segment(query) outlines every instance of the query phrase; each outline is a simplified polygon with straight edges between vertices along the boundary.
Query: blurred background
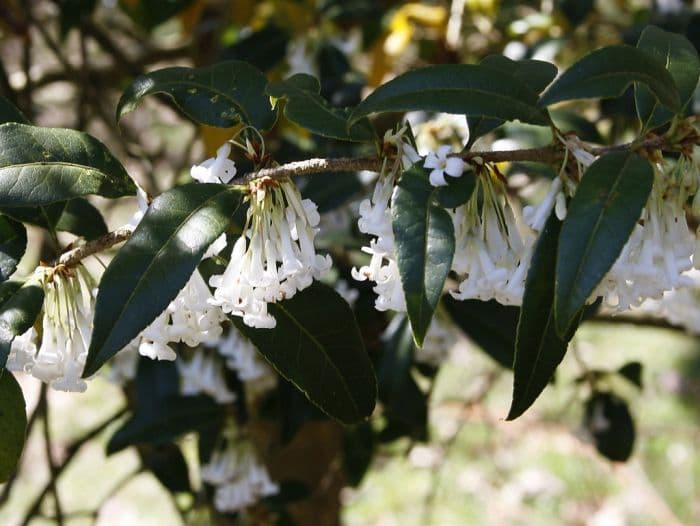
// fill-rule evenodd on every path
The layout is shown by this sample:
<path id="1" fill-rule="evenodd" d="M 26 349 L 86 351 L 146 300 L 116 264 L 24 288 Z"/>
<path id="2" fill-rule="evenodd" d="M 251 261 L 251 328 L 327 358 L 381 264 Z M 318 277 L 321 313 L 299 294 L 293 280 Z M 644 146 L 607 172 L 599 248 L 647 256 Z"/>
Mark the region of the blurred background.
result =
<path id="1" fill-rule="evenodd" d="M 299 392 L 269 371 L 255 381 L 245 381 L 235 369 L 226 369 L 226 382 L 239 397 L 202 428 L 201 418 L 176 428 L 155 419 L 129 436 L 128 426 L 158 384 L 178 382 L 176 365 L 141 360 L 135 377 L 114 363 L 81 394 L 45 390 L 32 378 L 20 376 L 30 418 L 30 435 L 17 476 L 0 488 L 0 525 L 176 524 L 520 525 L 671 525 L 700 523 L 700 344 L 700 289 L 668 300 L 674 308 L 650 303 L 636 313 L 612 318 L 602 311 L 584 323 L 554 381 L 531 410 L 515 422 L 505 422 L 512 382 L 513 308 L 475 302 L 446 302 L 440 315 L 443 322 L 423 351 L 414 350 L 405 325 L 373 310 L 371 287 L 350 280 L 349 269 L 358 263 L 363 237 L 353 224 L 359 202 L 370 188 L 368 175 L 345 174 L 334 179 L 319 177 L 301 181 L 303 195 L 315 200 L 323 214 L 319 245 L 333 255 L 338 273 L 329 279 L 353 304 L 380 382 L 380 405 L 370 422 L 348 429 L 322 415 Z M 153 97 L 116 125 L 115 109 L 122 91 L 140 74 L 168 66 L 203 66 L 230 59 L 248 61 L 276 80 L 302 71 L 319 77 L 322 95 L 334 106 L 352 106 L 374 88 L 409 69 L 437 63 L 475 63 L 492 54 L 548 60 L 563 68 L 593 49 L 616 43 L 634 44 L 648 23 L 685 35 L 696 47 L 700 47 L 700 2 L 676 0 L 593 1 L 547 0 L 526 2 L 466 0 L 424 2 L 307 0 L 0 0 L 0 91 L 36 125 L 82 129 L 103 141 L 152 196 L 188 180 L 190 167 L 210 156 L 237 131 L 193 125 L 166 97 Z M 280 492 L 239 513 L 220 513 L 200 475 L 205 451 L 231 421 L 257 449 Z M 471 143 L 465 118 L 415 113 L 408 116 L 423 152 L 443 143 L 486 150 L 539 146 L 552 141 L 548 130 L 511 123 Z M 557 124 L 602 145 L 629 140 L 638 129 L 631 90 L 619 99 L 571 104 L 556 110 Z M 277 162 L 373 153 L 365 148 L 314 136 L 282 119 L 264 141 Z M 137 208 L 136 199 L 114 202 L 90 198 L 104 218 L 87 227 L 65 228 L 58 240 L 64 247 L 79 237 L 92 238 L 126 223 Z M 553 167 L 503 164 L 513 194 L 525 202 L 538 198 Z M 39 228 L 30 230 L 30 251 L 21 263 L 24 273 L 54 256 L 55 246 Z M 595 426 L 595 407 L 601 407 L 613 428 L 601 433 Z M 376 127 L 387 130 L 404 116 L 382 116 Z M 630 448 L 634 451 L 627 462 L 615 462 Z M 246 160 L 238 159 L 239 173 L 245 172 Z M 190 357 L 194 351 L 183 347 L 178 353 Z"/>

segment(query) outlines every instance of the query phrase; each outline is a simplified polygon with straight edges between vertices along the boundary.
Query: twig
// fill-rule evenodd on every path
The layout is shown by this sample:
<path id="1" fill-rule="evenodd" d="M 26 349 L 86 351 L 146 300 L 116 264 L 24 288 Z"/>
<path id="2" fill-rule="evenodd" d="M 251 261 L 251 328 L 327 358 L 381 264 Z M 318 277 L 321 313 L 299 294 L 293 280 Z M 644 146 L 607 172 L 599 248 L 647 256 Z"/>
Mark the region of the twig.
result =
<path id="1" fill-rule="evenodd" d="M 68 447 L 66 457 L 62 464 L 57 467 L 55 475 L 56 479 L 66 469 L 85 443 L 93 439 L 101 433 L 113 422 L 121 417 L 127 412 L 127 408 L 122 408 L 113 415 L 87 433 Z M 39 512 L 43 500 L 50 490 L 53 482 L 49 481 L 42 489 L 33 502 L 26 513 L 20 526 L 28 526 L 31 521 Z M 55 476 L 52 475 L 52 481 Z"/>
<path id="2" fill-rule="evenodd" d="M 130 238 L 133 229 L 129 226 L 123 226 L 97 239 L 88 242 L 83 245 L 68 251 L 61 255 L 56 262 L 57 265 L 73 266 L 77 264 L 83 259 L 109 248 Z"/>
<path id="3" fill-rule="evenodd" d="M 267 177 L 278 180 L 282 178 L 315 174 L 360 171 L 380 171 L 382 164 L 382 159 L 375 157 L 343 158 L 317 158 L 293 162 L 248 173 L 231 181 L 232 184 L 245 184 L 256 179 Z M 491 163 L 527 161 L 538 162 L 557 162 L 563 158 L 563 147 L 557 144 L 543 147 L 505 151 L 474 151 L 461 154 L 462 158 L 468 161 L 475 161 Z M 128 239 L 133 231 L 128 227 L 122 227 L 114 231 L 63 254 L 56 263 L 68 266 L 72 266 L 87 257 Z M 591 149 L 597 156 L 612 151 L 620 151 L 644 148 L 662 148 L 666 143 L 663 138 L 656 137 L 639 142 Z"/>
<path id="4" fill-rule="evenodd" d="M 64 516 L 57 486 L 57 480 L 59 472 L 58 466 L 54 460 L 51 449 L 52 441 L 51 439 L 49 406 L 47 396 L 47 388 L 46 384 L 42 384 L 39 404 L 41 405 L 43 416 L 43 429 L 45 452 L 50 473 L 49 486 L 54 498 L 56 521 L 59 526 L 63 526 L 64 522 Z"/>

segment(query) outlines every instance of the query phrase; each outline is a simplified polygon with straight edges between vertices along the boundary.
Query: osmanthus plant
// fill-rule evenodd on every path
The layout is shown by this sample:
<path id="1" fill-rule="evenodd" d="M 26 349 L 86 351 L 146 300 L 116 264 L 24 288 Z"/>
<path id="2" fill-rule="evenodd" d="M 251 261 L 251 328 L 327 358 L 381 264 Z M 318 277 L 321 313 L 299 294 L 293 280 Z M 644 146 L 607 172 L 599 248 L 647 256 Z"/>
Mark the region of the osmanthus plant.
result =
<path id="1" fill-rule="evenodd" d="M 561 74 L 548 62 L 491 56 L 476 64 L 438 65 L 409 71 L 378 87 L 354 108 L 335 108 L 320 95 L 320 81 L 303 72 L 274 83 L 246 62 L 228 61 L 201 68 L 171 67 L 140 76 L 124 91 L 115 113 L 118 121 L 150 95 L 165 94 L 190 120 L 209 126 L 239 129 L 213 156 L 191 169 L 192 180 L 152 199 L 139 189 L 121 164 L 102 143 L 81 131 L 35 127 L 5 100 L 0 100 L 0 316 L 1 414 L 0 479 L 11 475 L 22 448 L 25 404 L 11 370 L 28 373 L 58 389 L 78 391 L 111 360 L 113 373 L 134 376 L 132 356 L 177 361 L 183 384 L 181 395 L 206 393 L 223 405 L 235 399 L 203 350 L 181 364 L 176 349 L 213 344 L 225 336 L 234 368 L 256 377 L 266 368 L 255 352 L 326 414 L 349 426 L 371 416 L 378 396 L 377 379 L 404 372 L 384 364 L 376 371 L 355 316 L 365 316 L 327 283 L 335 261 L 315 245 L 324 227 L 316 204 L 297 189 L 297 176 L 315 175 L 328 189 L 341 180 L 333 174 L 362 171 L 377 173 L 370 196 L 360 203 L 356 220 L 369 258 L 353 261 L 352 278 L 372 283 L 375 309 L 395 313 L 387 338 L 405 339 L 407 327 L 418 350 L 440 331 L 436 311 L 462 312 L 483 301 L 466 332 L 478 335 L 495 303 L 507 306 L 518 336 L 498 359 L 514 370 L 513 401 L 506 418 L 515 419 L 530 407 L 550 381 L 582 319 L 602 302 L 611 309 L 627 310 L 684 284 L 695 261 L 696 238 L 685 217 L 700 210 L 700 137 L 690 108 L 700 72 L 697 52 L 683 37 L 649 26 L 636 47 L 616 45 L 586 55 Z M 231 431 L 209 449 L 201 479 L 217 488 L 215 505 L 230 512 L 278 491 L 252 449 Z M 641 131 L 629 144 L 588 144 L 553 119 L 549 106 L 571 100 L 617 97 L 633 84 Z M 188 431 L 205 429 L 226 416 L 208 397 L 143 395 L 144 405 L 115 433 L 109 447 L 114 452 L 156 432 L 163 441 Z M 425 156 L 419 155 L 410 124 L 400 124 L 386 132 L 375 129 L 375 114 L 413 111 L 466 115 L 470 136 L 462 152 L 443 144 Z M 283 119 L 315 135 L 362 146 L 369 155 L 276 163 L 265 136 Z M 21 280 L 12 276 L 28 244 L 24 223 L 73 232 L 88 239 Z M 540 162 L 556 168 L 543 199 L 524 208 L 510 195 L 500 162 Z M 474 140 L 512 120 L 551 131 L 551 145 L 511 151 L 474 151 Z M 95 219 L 91 225 L 104 225 L 99 212 L 84 198 L 91 194 L 113 199 L 139 194 L 141 207 L 129 224 L 113 232 L 77 229 L 68 219 L 71 214 Z M 592 397 L 585 412 L 593 430 L 612 411 L 624 412 L 614 394 Z M 122 243 L 100 277 L 92 275 L 81 261 Z M 137 373 L 156 386 L 175 371 L 165 364 L 147 362 Z M 619 460 L 630 454 L 625 448 L 605 453 Z M 233 152 L 246 161 L 235 165 Z"/>

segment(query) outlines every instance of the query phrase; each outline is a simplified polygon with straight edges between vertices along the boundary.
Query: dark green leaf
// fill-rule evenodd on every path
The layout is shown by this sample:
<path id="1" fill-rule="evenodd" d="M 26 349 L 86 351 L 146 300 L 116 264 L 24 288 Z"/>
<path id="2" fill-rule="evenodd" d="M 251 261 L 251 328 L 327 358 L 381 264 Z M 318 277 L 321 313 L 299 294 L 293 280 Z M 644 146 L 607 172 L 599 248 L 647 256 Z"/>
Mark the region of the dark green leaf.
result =
<path id="1" fill-rule="evenodd" d="M 410 71 L 399 76 L 378 88 L 356 107 L 350 118 L 351 123 L 373 113 L 379 112 L 421 110 L 463 114 L 473 117 L 486 117 L 504 120 L 519 120 L 533 124 L 548 125 L 548 119 L 543 110 L 536 107 L 537 95 L 527 84 L 508 74 L 488 66 L 474 65 L 438 65 Z"/>
<path id="2" fill-rule="evenodd" d="M 472 170 L 465 170 L 461 177 L 457 178 L 450 177 L 448 174 L 445 178 L 449 185 L 438 187 L 435 192 L 435 198 L 437 203 L 444 208 L 456 208 L 467 202 L 470 198 L 476 186 L 476 179 Z"/>
<path id="3" fill-rule="evenodd" d="M 139 451 L 144 467 L 152 472 L 165 488 L 171 492 L 187 492 L 191 491 L 188 468 L 186 461 L 180 449 L 176 444 L 169 443 L 144 446 L 142 446 Z"/>
<path id="4" fill-rule="evenodd" d="M 107 233 L 108 230 L 102 215 L 94 206 L 84 199 L 74 199 L 67 202 L 62 214 L 55 226 L 56 230 L 69 232 L 87 239 L 94 239 Z"/>
<path id="5" fill-rule="evenodd" d="M 700 73 L 700 60 L 694 46 L 682 35 L 665 31 L 654 26 L 648 26 L 642 33 L 638 42 L 637 47 L 652 55 L 664 64 L 672 77 L 678 91 L 681 109 L 685 107 L 694 95 Z M 652 129 L 662 125 L 672 119 L 674 113 L 660 105 L 646 86 L 642 85 L 635 85 L 635 98 L 638 114 L 645 129 Z"/>
<path id="6" fill-rule="evenodd" d="M 289 36 L 282 28 L 270 24 L 255 32 L 242 36 L 231 45 L 223 50 L 221 60 L 239 60 L 249 63 L 263 71 L 267 71 L 285 58 Z"/>
<path id="7" fill-rule="evenodd" d="M 194 0 L 140 0 L 136 1 L 124 0 L 120 0 L 120 4 L 123 10 L 138 24 L 147 29 L 151 29 L 160 24 L 184 10 L 188 5 L 192 4 Z"/>
<path id="8" fill-rule="evenodd" d="M 477 300 L 457 300 L 446 295 L 443 302 L 452 319 L 468 337 L 476 343 L 482 350 L 503 367 L 511 369 L 513 365 L 517 326 L 520 308 L 502 305 L 494 300 L 485 302 Z"/>
<path id="9" fill-rule="evenodd" d="M 418 346 L 422 346 L 423 339 L 429 327 L 451 266 L 455 248 L 454 227 L 450 215 L 443 209 L 433 203 L 435 187 L 431 186 L 425 169 L 418 163 L 403 173 L 393 193 L 391 207 L 392 227 L 395 239 L 395 249 L 398 268 L 406 301 L 408 315 L 415 340 Z"/>
<path id="10" fill-rule="evenodd" d="M 14 337 L 24 333 L 32 327 L 43 305 L 44 292 L 35 279 L 31 279 L 19 288 L 16 283 L 8 282 L 1 284 L 3 301 L 0 305 L 0 368 L 4 367 L 10 351 L 12 341 Z"/>
<path id="11" fill-rule="evenodd" d="M 633 419 L 626 402 L 614 394 L 597 392 L 587 401 L 585 409 L 584 426 L 591 433 L 596 447 L 600 454 L 613 461 L 625 462 L 631 456 L 634 446 L 636 432 Z"/>
<path id="12" fill-rule="evenodd" d="M 402 314 L 397 314 L 388 328 L 384 338 L 384 348 L 377 372 L 377 376 L 379 388 L 379 397 L 384 406 L 384 413 L 388 419 L 401 424 L 406 427 L 406 433 L 419 439 L 423 439 L 428 435 L 426 430 L 428 409 L 427 404 L 427 395 L 421 391 L 411 373 L 415 353 L 421 350 L 416 350 L 407 317 Z"/>
<path id="13" fill-rule="evenodd" d="M 481 60 L 480 64 L 490 67 L 511 75 L 520 80 L 528 86 L 535 92 L 539 93 L 550 84 L 557 74 L 557 68 L 549 62 L 537 60 L 529 59 L 514 61 L 502 55 L 490 55 Z"/>
<path id="14" fill-rule="evenodd" d="M 680 104 L 677 90 L 671 76 L 662 63 L 650 54 L 630 46 L 619 45 L 602 48 L 586 55 L 563 73 L 550 87 L 540 100 L 540 106 L 547 106 L 557 102 L 574 99 L 620 97 L 633 82 L 641 83 L 649 87 L 657 99 L 670 108 L 678 111 Z"/>
<path id="15" fill-rule="evenodd" d="M 351 308 L 333 289 L 320 283 L 316 282 L 308 288 L 298 293 L 292 298 L 276 304 L 268 304 L 268 311 L 275 317 L 277 324 L 274 329 L 255 329 L 245 326 L 237 316 L 230 319 L 257 347 L 261 353 L 281 375 L 298 387 L 312 402 L 329 415 L 346 424 L 358 422 L 371 414 L 375 404 L 377 389 L 376 380 L 372 365 L 366 352 Z"/>
<path id="16" fill-rule="evenodd" d="M 108 454 L 112 454 L 132 445 L 143 444 L 160 444 L 170 442 L 184 433 L 206 429 L 221 420 L 224 416 L 224 407 L 219 405 L 210 398 L 205 396 L 196 397 L 174 397 L 162 400 L 158 411 L 138 411 L 121 426 L 110 439 L 107 448 Z"/>
<path id="17" fill-rule="evenodd" d="M 372 141 L 375 136 L 373 129 L 366 118 L 350 126 L 348 122 L 348 113 L 345 109 L 333 108 L 320 94 L 319 80 L 309 74 L 296 74 L 282 82 L 271 83 L 267 87 L 267 94 L 278 99 L 287 98 L 284 110 L 284 114 L 288 119 L 318 135 L 348 141 Z"/>
<path id="18" fill-rule="evenodd" d="M 158 93 L 163 93 L 171 97 L 177 106 L 190 118 L 199 123 L 226 128 L 242 122 L 261 130 L 270 129 L 276 120 L 276 113 L 271 107 L 269 99 L 265 94 L 267 80 L 260 70 L 244 62 L 232 60 L 200 68 L 176 67 L 161 69 L 138 77 L 123 93 L 118 104 L 116 116 L 118 121 L 127 113 L 136 109 L 146 96 Z"/>
<path id="19" fill-rule="evenodd" d="M 27 423 L 26 406 L 22 391 L 14 376 L 7 371 L 0 370 L 0 427 L 1 431 L 0 436 L 0 483 L 5 482 L 15 471 L 24 446 Z"/>
<path id="20" fill-rule="evenodd" d="M 100 211 L 83 198 L 77 198 L 69 201 L 59 202 L 40 207 L 2 207 L 0 211 L 16 220 L 45 228 L 52 228 L 59 231 L 69 232 L 77 236 L 81 236 L 87 239 L 93 239 L 107 233 L 107 227 Z"/>
<path id="21" fill-rule="evenodd" d="M 358 425 L 346 428 L 343 438 L 343 471 L 347 479 L 347 483 L 353 487 L 357 487 L 361 482 L 368 470 L 374 457 L 375 449 L 376 445 L 372 426 L 370 422 L 364 422 Z"/>
<path id="22" fill-rule="evenodd" d="M 91 194 L 112 198 L 136 194 L 136 187 L 123 167 L 104 145 L 90 135 L 73 130 L 52 128 L 43 128 L 14 123 L 0 124 L 0 206 L 32 206 L 49 204 Z"/>
<path id="23" fill-rule="evenodd" d="M 617 370 L 617 374 L 621 376 L 626 379 L 641 390 L 643 387 L 642 373 L 643 367 L 641 363 L 636 361 L 634 361 L 625 364 Z"/>
<path id="24" fill-rule="evenodd" d="M 561 228 L 561 223 L 553 213 L 548 220 L 536 244 L 527 277 L 523 302 L 518 323 L 513 367 L 514 371 L 513 401 L 506 420 L 512 420 L 523 414 L 534 402 L 547 385 L 564 356 L 574 331 L 562 338 L 557 335 L 554 324 L 553 298 L 554 294 L 554 275 L 557 253 L 557 246 Z"/>
<path id="25" fill-rule="evenodd" d="M 18 264 L 25 252 L 27 243 L 27 236 L 25 227 L 20 223 L 8 217 L 0 215 L 0 281 L 5 281 L 14 273 Z"/>
<path id="26" fill-rule="evenodd" d="M 238 190 L 225 185 L 192 183 L 174 189 L 161 195 L 154 201 L 131 237 L 114 258 L 102 277 L 96 302 L 93 333 L 84 372 L 85 376 L 93 375 L 104 362 L 125 346 L 154 320 L 176 296 L 187 282 L 209 246 L 229 226 L 229 220 L 241 203 L 242 195 Z"/>
<path id="27" fill-rule="evenodd" d="M 13 122 L 25 124 L 29 124 L 29 122 L 25 116 L 7 99 L 4 97 L 0 96 L 0 124 L 9 122 Z"/>
<path id="28" fill-rule="evenodd" d="M 556 66 L 548 62 L 536 60 L 526 60 L 514 61 L 502 55 L 489 55 L 482 60 L 480 64 L 496 69 L 504 73 L 511 75 L 525 83 L 536 93 L 540 93 L 555 77 L 557 73 Z M 469 137 L 469 146 L 473 144 L 475 140 L 506 122 L 501 119 L 496 119 L 480 116 L 468 116 L 470 132 Z"/>
<path id="29" fill-rule="evenodd" d="M 620 254 L 645 206 L 653 184 L 653 170 L 649 162 L 633 152 L 609 153 L 599 158 L 588 168 L 569 206 L 567 216 L 562 227 L 556 272 L 555 310 L 557 331 L 560 336 L 566 333 L 586 301 Z"/>

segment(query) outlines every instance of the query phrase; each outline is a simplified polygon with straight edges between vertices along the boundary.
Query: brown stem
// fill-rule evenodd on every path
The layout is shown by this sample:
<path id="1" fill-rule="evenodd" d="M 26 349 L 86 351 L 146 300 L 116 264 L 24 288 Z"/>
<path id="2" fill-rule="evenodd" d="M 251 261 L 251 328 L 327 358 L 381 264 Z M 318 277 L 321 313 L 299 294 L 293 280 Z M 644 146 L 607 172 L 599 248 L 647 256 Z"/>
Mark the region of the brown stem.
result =
<path id="1" fill-rule="evenodd" d="M 380 171 L 383 160 L 377 157 L 359 157 L 357 158 L 333 158 L 325 159 L 317 158 L 294 162 L 255 171 L 234 179 L 231 184 L 245 184 L 253 180 L 265 177 L 274 179 L 315 174 L 360 171 Z M 555 144 L 543 147 L 505 151 L 474 151 L 461 154 L 462 159 L 474 162 L 478 159 L 487 163 L 528 161 L 532 162 L 555 163 L 561 161 L 564 155 L 562 146 Z M 85 258 L 126 240 L 131 236 L 132 231 L 131 227 L 123 227 L 63 254 L 55 263 L 72 267 Z M 663 137 L 656 137 L 639 142 L 591 149 L 591 154 L 600 155 L 615 151 L 635 150 L 643 148 L 663 148 L 668 145 Z"/>

